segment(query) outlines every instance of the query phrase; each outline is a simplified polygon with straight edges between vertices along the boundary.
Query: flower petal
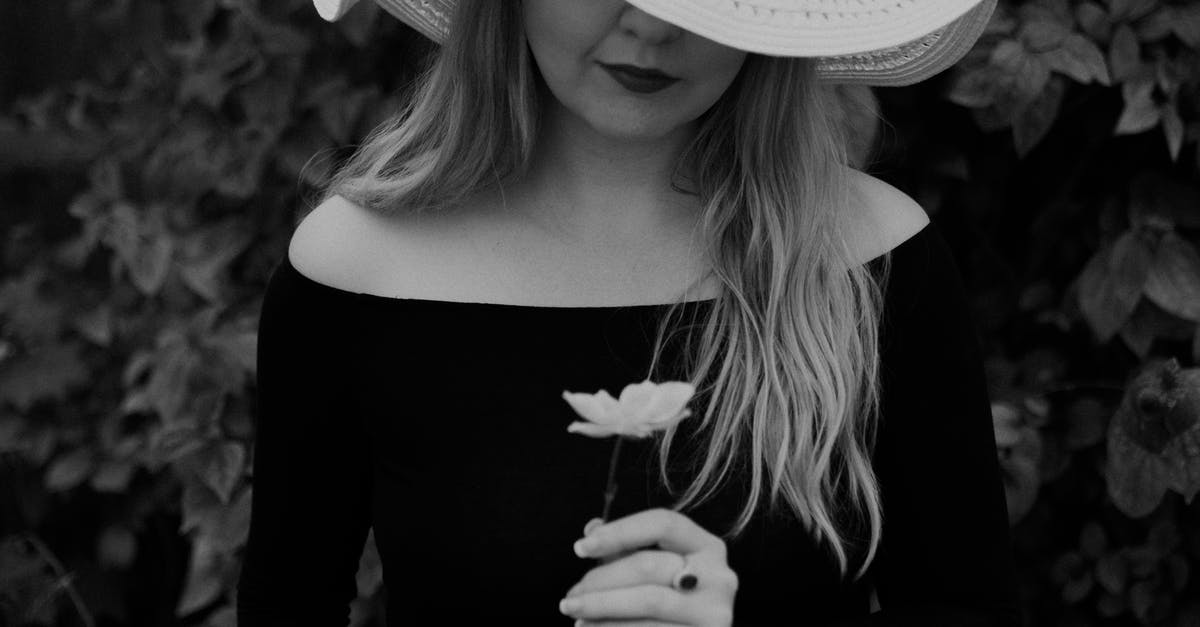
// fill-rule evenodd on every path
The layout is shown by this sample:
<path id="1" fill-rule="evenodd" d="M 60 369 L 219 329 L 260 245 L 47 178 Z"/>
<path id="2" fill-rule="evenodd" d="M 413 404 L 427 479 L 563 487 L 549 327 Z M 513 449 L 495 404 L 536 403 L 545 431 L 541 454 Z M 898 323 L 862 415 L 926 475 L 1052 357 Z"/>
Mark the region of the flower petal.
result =
<path id="1" fill-rule="evenodd" d="M 562 395 L 578 415 L 589 421 L 604 424 L 612 421 L 611 411 L 604 401 L 596 395 L 584 393 L 573 393 L 564 391 Z"/>
<path id="2" fill-rule="evenodd" d="M 674 419 L 694 393 L 694 386 L 685 382 L 671 381 L 656 385 L 651 401 L 637 410 L 627 409 L 637 423 L 670 421 Z"/>
<path id="3" fill-rule="evenodd" d="M 615 434 L 614 430 L 608 427 L 586 422 L 573 422 L 567 426 L 567 432 L 576 433 L 597 438 L 610 436 Z"/>
<path id="4" fill-rule="evenodd" d="M 627 417 L 634 422 L 643 422 L 650 414 L 650 409 L 654 404 L 658 394 L 658 385 L 646 379 L 646 381 L 628 384 L 621 392 L 619 401 Z"/>

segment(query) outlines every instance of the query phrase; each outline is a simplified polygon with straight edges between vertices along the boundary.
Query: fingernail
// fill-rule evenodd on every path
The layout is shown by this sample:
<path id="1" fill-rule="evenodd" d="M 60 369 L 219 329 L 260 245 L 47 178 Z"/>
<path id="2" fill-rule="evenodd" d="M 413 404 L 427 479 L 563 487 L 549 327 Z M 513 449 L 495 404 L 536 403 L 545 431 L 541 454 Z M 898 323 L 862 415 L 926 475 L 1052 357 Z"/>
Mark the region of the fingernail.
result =
<path id="1" fill-rule="evenodd" d="M 589 556 L 589 551 L 594 548 L 595 543 L 592 538 L 588 537 L 576 541 L 573 546 L 573 549 L 577 556 L 584 558 Z"/>
<path id="2" fill-rule="evenodd" d="M 603 520 L 599 518 L 593 518 L 585 525 L 584 530 L 584 536 L 589 535 L 594 529 L 603 524 Z"/>
<path id="3" fill-rule="evenodd" d="M 584 623 L 585 622 L 581 619 L 577 619 L 574 624 L 574 627 L 582 627 Z"/>
<path id="4" fill-rule="evenodd" d="M 560 613 L 567 614 L 576 611 L 580 608 L 580 601 L 577 599 L 562 599 L 559 604 Z"/>

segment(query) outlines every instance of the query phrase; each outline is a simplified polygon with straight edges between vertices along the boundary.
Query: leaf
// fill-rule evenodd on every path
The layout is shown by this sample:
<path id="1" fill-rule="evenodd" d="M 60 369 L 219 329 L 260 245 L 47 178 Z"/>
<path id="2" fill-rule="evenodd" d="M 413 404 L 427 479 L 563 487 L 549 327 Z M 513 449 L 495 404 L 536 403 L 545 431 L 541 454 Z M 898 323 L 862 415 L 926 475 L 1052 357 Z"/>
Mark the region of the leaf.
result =
<path id="1" fill-rule="evenodd" d="M 134 470 L 134 465 L 127 460 L 105 460 L 91 477 L 90 485 L 98 492 L 121 493 L 127 489 Z"/>
<path id="2" fill-rule="evenodd" d="M 952 84 L 947 93 L 947 99 L 961 106 L 969 108 L 982 108 L 992 104 L 994 100 L 994 90 L 997 83 L 996 75 L 1000 70 L 990 65 L 985 65 L 978 68 L 963 71 L 954 75 Z"/>
<path id="3" fill-rule="evenodd" d="M 42 297 L 41 287 L 46 277 L 45 267 L 35 265 L 27 269 L 24 273 L 0 284 L 0 319 L 3 323 L 6 332 L 28 342 L 41 342 L 54 339 L 58 336 L 62 325 L 63 312 L 61 303 Z"/>
<path id="4" fill-rule="evenodd" d="M 1123 555 L 1118 552 L 1104 555 L 1096 562 L 1095 573 L 1097 581 L 1109 592 L 1114 595 L 1120 595 L 1124 592 L 1128 578 L 1128 565 Z"/>
<path id="5" fill-rule="evenodd" d="M 1066 74 L 1082 84 L 1086 84 L 1095 80 L 1104 85 L 1110 85 L 1111 81 L 1103 53 L 1090 39 L 1077 33 L 1072 33 L 1065 39 L 1060 47 L 1041 53 L 1041 60 L 1049 69 Z"/>
<path id="6" fill-rule="evenodd" d="M 1069 33 L 1068 29 L 1056 20 L 1044 18 L 1040 19 L 1034 19 L 1023 23 L 1018 32 L 1018 38 L 1028 51 L 1035 52 L 1041 52 L 1059 47 Z"/>
<path id="7" fill-rule="evenodd" d="M 1183 318 L 1194 321 L 1200 321 L 1200 254 L 1193 245 L 1173 231 L 1164 233 L 1155 252 L 1154 259 L 1150 269 L 1145 287 L 1146 296 L 1167 311 Z"/>
<path id="8" fill-rule="evenodd" d="M 203 608 L 218 597 L 224 588 L 224 583 L 220 576 L 219 553 L 202 535 L 192 539 L 192 551 L 183 591 L 175 608 L 176 616 L 183 616 Z"/>
<path id="9" fill-rule="evenodd" d="M 1014 141 L 1017 153 L 1021 156 L 1027 155 L 1044 137 L 1053 125 L 1061 105 L 1064 89 L 1063 81 L 1059 78 L 1045 83 L 1045 88 L 1027 105 L 1021 109 L 1013 122 Z"/>
<path id="10" fill-rule="evenodd" d="M 91 451 L 84 447 L 74 449 L 70 453 L 57 457 L 45 474 L 45 485 L 47 489 L 53 492 L 68 490 L 76 486 L 93 470 L 93 457 Z"/>
<path id="11" fill-rule="evenodd" d="M 1133 312 L 1132 308 L 1117 295 L 1118 287 L 1107 270 L 1110 266 L 1109 257 L 1112 249 L 1111 245 L 1103 248 L 1093 255 L 1077 280 L 1078 289 L 1077 293 L 1080 309 L 1099 341 L 1106 342 L 1118 331 Z"/>
<path id="12" fill-rule="evenodd" d="M 1094 578 L 1091 571 L 1085 571 L 1080 577 L 1070 580 L 1063 586 L 1062 593 L 1063 600 L 1069 604 L 1077 603 L 1087 596 L 1094 584 Z"/>
<path id="13" fill-rule="evenodd" d="M 1109 50 L 1109 61 L 1113 80 L 1121 82 L 1136 75 L 1141 65 L 1140 48 L 1136 35 L 1130 26 L 1126 23 L 1119 23 L 1114 31 Z"/>
<path id="14" fill-rule="evenodd" d="M 1076 21 L 1091 40 L 1106 41 L 1110 39 L 1110 24 L 1107 13 L 1104 8 L 1093 2 L 1086 1 L 1076 4 L 1074 8 Z"/>
<path id="15" fill-rule="evenodd" d="M 1109 278 L 1113 283 L 1112 293 L 1118 300 L 1122 309 L 1133 311 L 1141 297 L 1151 269 L 1154 254 L 1141 231 L 1132 229 L 1124 232 L 1113 244 L 1108 261 Z"/>
<path id="16" fill-rule="evenodd" d="M 101 534 L 97 544 L 97 560 L 103 567 L 123 570 L 131 565 L 136 554 L 137 544 L 135 535 L 125 526 L 112 525 L 105 528 Z"/>
<path id="17" fill-rule="evenodd" d="M 159 349 L 155 357 L 155 364 L 148 384 L 145 389 L 148 400 L 157 411 L 164 422 L 172 422 L 179 418 L 186 399 L 190 393 L 189 386 L 193 373 L 203 366 L 199 357 L 184 340 L 171 342 Z"/>
<path id="18" fill-rule="evenodd" d="M 1172 161 L 1177 162 L 1182 147 L 1184 131 L 1183 123 L 1179 114 L 1177 100 L 1165 104 L 1161 107 L 1162 121 L 1162 126 L 1167 142 Z"/>
<path id="19" fill-rule="evenodd" d="M 225 441 L 205 448 L 199 455 L 197 460 L 201 479 L 204 484 L 211 488 L 222 504 L 228 503 L 230 494 L 241 478 L 244 471 L 245 451 L 241 443 Z"/>
<path id="20" fill-rule="evenodd" d="M 7 402 L 23 412 L 28 411 L 36 401 L 61 399 L 69 392 L 87 383 L 91 374 L 85 366 L 80 355 L 81 345 L 75 341 L 38 348 L 22 357 L 6 361 L 0 368 L 0 404 Z"/>
<path id="21" fill-rule="evenodd" d="M 229 263 L 245 251 L 253 237 L 250 227 L 240 220 L 233 219 L 222 222 L 211 227 L 195 231 L 181 243 L 180 276 L 184 283 L 199 295 L 212 302 L 222 301 L 223 289 L 222 276 Z"/>
<path id="22" fill-rule="evenodd" d="M 1177 37 L 1193 50 L 1200 49 L 1200 6 L 1193 2 L 1179 5 L 1174 7 L 1173 30 Z"/>
<path id="23" fill-rule="evenodd" d="M 107 347 L 111 343 L 113 331 L 112 308 L 108 303 L 101 303 L 95 308 L 76 316 L 73 322 L 74 328 L 86 339 L 101 347 Z"/>
<path id="24" fill-rule="evenodd" d="M 1110 7 L 1110 19 L 1115 22 L 1120 21 L 1133 21 L 1146 14 L 1155 7 L 1158 0 L 1107 0 Z"/>
<path id="25" fill-rule="evenodd" d="M 1131 82 L 1122 83 L 1122 91 L 1124 98 L 1124 107 L 1121 115 L 1113 132 L 1114 135 L 1133 134 L 1145 131 L 1157 125 L 1161 115 L 1159 107 L 1152 100 L 1153 82 L 1142 79 Z"/>
<path id="26" fill-rule="evenodd" d="M 1138 22 L 1134 26 L 1137 37 L 1141 42 L 1150 43 L 1157 42 L 1171 33 L 1174 28 L 1174 23 L 1177 19 L 1175 12 L 1175 7 L 1168 5 L 1160 5 L 1156 10 Z"/>

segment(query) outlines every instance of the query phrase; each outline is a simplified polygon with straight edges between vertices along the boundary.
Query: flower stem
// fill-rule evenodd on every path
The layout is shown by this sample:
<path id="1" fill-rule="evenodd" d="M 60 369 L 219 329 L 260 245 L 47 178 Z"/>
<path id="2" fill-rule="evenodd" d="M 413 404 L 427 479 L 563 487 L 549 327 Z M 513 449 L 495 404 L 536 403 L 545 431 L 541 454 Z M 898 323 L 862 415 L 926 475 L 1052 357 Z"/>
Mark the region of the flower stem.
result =
<path id="1" fill-rule="evenodd" d="M 604 498 L 604 506 L 601 518 L 604 523 L 608 521 L 610 506 L 615 496 L 617 486 L 615 482 L 615 473 L 622 440 L 621 436 L 617 435 L 610 461 L 607 483 Z"/>

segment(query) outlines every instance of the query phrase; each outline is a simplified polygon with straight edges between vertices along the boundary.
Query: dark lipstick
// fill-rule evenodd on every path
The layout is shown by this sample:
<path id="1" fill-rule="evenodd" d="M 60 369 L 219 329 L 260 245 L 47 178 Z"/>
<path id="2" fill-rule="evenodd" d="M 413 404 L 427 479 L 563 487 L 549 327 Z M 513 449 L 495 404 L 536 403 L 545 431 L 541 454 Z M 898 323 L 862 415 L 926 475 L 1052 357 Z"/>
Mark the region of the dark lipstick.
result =
<path id="1" fill-rule="evenodd" d="M 628 90 L 638 93 L 651 93 L 659 91 L 675 83 L 680 79 L 664 73 L 658 70 L 641 68 L 636 66 L 620 64 L 599 64 L 620 84 Z"/>

